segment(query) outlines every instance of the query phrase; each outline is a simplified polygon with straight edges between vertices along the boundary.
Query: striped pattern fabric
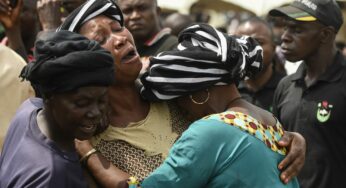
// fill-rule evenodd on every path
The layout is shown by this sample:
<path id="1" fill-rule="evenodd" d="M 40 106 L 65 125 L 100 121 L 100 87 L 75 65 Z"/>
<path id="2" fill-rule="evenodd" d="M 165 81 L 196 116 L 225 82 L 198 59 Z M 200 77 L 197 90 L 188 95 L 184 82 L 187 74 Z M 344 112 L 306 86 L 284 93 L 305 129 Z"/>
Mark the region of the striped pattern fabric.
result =
<path id="1" fill-rule="evenodd" d="M 120 9 L 116 3 L 112 0 L 89 0 L 84 3 L 84 4 L 80 6 L 71 13 L 69 15 L 62 24 L 57 30 L 57 31 L 62 30 L 67 30 L 73 32 L 78 32 L 78 31 L 83 24 L 89 20 L 99 15 L 104 15 L 112 19 L 117 20 L 123 27 L 123 15 Z"/>
<path id="2" fill-rule="evenodd" d="M 206 24 L 194 24 L 182 31 L 179 36 L 179 44 L 175 50 L 163 52 L 150 59 L 150 65 L 149 69 L 141 78 L 143 85 L 141 92 L 142 96 L 148 100 L 154 101 L 161 100 L 169 100 L 184 95 L 190 94 L 195 91 L 205 89 L 213 85 L 226 85 L 232 83 L 238 83 L 241 79 L 245 79 L 253 76 L 261 70 L 262 66 L 262 49 L 255 40 L 247 36 L 241 37 L 230 36 L 220 32 L 211 26 Z"/>

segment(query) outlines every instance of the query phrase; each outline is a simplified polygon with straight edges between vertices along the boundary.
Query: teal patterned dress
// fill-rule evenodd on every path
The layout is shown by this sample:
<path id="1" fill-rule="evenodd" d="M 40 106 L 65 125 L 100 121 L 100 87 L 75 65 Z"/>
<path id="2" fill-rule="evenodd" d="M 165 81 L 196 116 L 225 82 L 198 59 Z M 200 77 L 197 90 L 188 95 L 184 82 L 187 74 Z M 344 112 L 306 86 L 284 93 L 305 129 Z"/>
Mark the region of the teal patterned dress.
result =
<path id="1" fill-rule="evenodd" d="M 267 126 L 258 121 L 250 116 L 237 112 L 231 111 L 227 111 L 222 113 L 211 115 L 195 122 L 189 127 L 177 141 L 172 148 L 168 157 L 163 164 L 141 183 L 141 188 L 229 188 L 233 187 L 240 188 L 278 188 L 285 187 L 294 188 L 299 187 L 297 179 L 293 179 L 286 185 L 281 182 L 279 177 L 280 173 L 277 167 L 278 163 L 283 159 L 286 152 L 285 148 L 279 148 L 277 143 L 283 134 L 283 130 L 279 122 L 274 126 Z"/>

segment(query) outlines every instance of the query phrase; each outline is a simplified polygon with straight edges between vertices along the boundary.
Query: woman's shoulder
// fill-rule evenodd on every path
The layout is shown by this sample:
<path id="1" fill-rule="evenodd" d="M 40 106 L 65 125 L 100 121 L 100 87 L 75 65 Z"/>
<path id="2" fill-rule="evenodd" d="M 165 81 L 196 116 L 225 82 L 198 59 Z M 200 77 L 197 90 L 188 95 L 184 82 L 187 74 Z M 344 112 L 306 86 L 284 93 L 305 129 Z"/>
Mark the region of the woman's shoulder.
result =
<path id="1" fill-rule="evenodd" d="M 286 154 L 286 149 L 278 146 L 278 142 L 284 133 L 284 131 L 281 125 L 278 121 L 273 125 L 268 125 L 256 119 L 249 115 L 245 114 L 241 112 L 230 111 L 226 111 L 218 114 L 213 114 L 204 118 L 200 120 L 200 125 L 205 124 L 209 124 L 209 126 L 216 126 L 215 122 L 213 123 L 207 122 L 207 120 L 212 120 L 221 122 L 225 127 L 229 127 L 236 128 L 233 132 L 237 132 L 240 134 L 247 134 L 252 136 L 263 142 L 265 144 L 272 150 L 281 154 Z"/>

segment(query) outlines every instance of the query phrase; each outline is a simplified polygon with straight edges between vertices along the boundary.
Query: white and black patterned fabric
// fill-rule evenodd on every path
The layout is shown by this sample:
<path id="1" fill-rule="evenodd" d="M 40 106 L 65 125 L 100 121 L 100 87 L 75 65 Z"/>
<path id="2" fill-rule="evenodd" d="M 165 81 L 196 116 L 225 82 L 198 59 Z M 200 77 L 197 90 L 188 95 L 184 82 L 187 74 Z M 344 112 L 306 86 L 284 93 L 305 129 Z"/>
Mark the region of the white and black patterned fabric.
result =
<path id="1" fill-rule="evenodd" d="M 57 30 L 57 31 L 62 30 L 67 30 L 73 32 L 78 32 L 78 31 L 83 24 L 89 20 L 99 15 L 104 15 L 114 20 L 116 20 L 123 26 L 124 22 L 123 17 L 123 15 L 120 9 L 116 3 L 112 0 L 89 0 L 84 3 L 84 4 L 80 6 L 71 13 L 69 15 L 62 24 Z"/>
<path id="2" fill-rule="evenodd" d="M 150 59 L 150 66 L 147 72 L 140 78 L 144 86 L 141 89 L 141 94 L 145 99 L 153 101 L 162 100 L 168 100 L 200 90 L 205 89 L 213 85 L 226 85 L 232 83 L 238 83 L 240 79 L 245 79 L 253 76 L 261 70 L 262 66 L 262 49 L 255 40 L 247 36 L 241 37 L 230 36 L 217 30 L 211 26 L 206 24 L 194 24 L 182 31 L 179 36 L 179 44 L 176 50 L 163 52 Z"/>

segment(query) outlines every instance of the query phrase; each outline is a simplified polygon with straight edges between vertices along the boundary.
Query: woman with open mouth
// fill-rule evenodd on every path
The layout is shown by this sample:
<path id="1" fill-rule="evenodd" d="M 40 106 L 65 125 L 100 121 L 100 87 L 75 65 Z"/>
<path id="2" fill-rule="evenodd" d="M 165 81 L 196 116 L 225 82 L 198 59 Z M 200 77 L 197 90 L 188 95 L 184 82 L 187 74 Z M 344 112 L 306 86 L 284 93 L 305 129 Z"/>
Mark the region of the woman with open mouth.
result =
<path id="1" fill-rule="evenodd" d="M 142 65 L 139 58 L 132 35 L 124 26 L 122 13 L 117 4 L 111 0 L 89 0 L 74 11 L 69 15 L 59 29 L 80 33 L 90 39 L 98 41 L 104 48 L 111 52 L 115 60 L 115 65 L 116 81 L 111 87 L 109 91 L 109 102 L 110 108 L 109 117 L 110 123 L 108 128 L 100 134 L 93 137 L 91 144 L 87 142 L 77 142 L 77 147 L 81 156 L 88 156 L 92 150 L 96 149 L 98 152 L 89 156 L 85 164 L 92 175 L 100 185 L 104 187 L 111 186 L 115 187 L 123 185 L 130 174 L 139 178 L 145 178 L 153 171 L 160 166 L 168 154 L 170 148 L 190 123 L 181 113 L 175 104 L 170 102 L 148 102 L 141 97 L 139 91 L 136 81 L 140 72 Z M 294 143 L 287 156 L 280 166 L 285 167 L 283 173 L 285 179 L 289 179 L 297 173 L 301 167 L 304 158 L 305 146 L 305 141 L 295 134 L 289 133 L 284 137 L 288 138 L 283 145 Z"/>

